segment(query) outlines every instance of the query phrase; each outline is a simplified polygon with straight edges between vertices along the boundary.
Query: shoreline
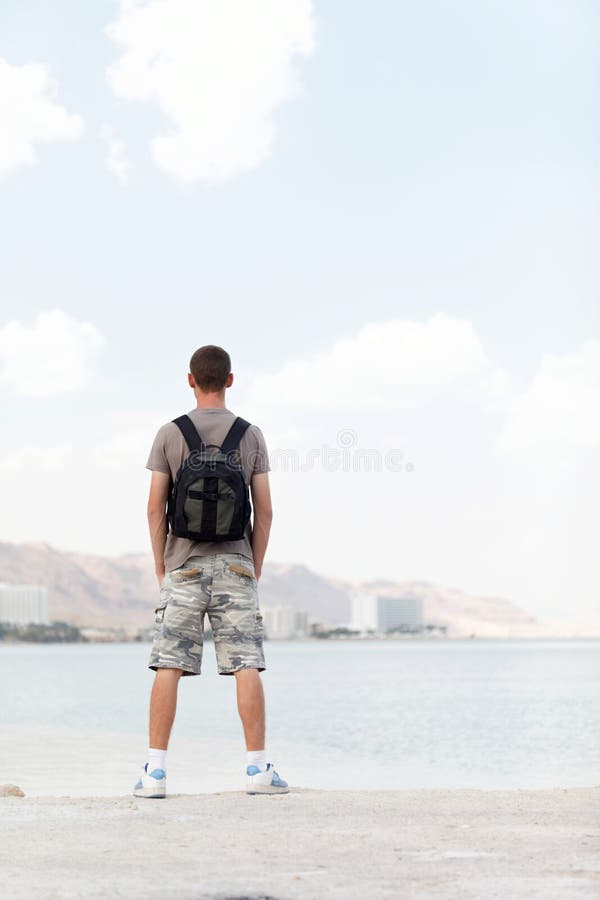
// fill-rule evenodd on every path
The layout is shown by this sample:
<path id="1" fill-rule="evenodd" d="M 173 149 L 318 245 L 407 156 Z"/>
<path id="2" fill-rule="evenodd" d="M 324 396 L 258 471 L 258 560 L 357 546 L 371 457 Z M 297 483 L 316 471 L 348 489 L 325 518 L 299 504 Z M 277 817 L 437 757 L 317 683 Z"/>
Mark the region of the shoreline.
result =
<path id="1" fill-rule="evenodd" d="M 271 638 L 265 638 L 265 644 L 311 643 L 324 645 L 342 643 L 375 643 L 414 642 L 418 641 L 448 643 L 477 641 L 479 643 L 524 642 L 600 642 L 600 631 L 589 634 L 488 635 L 468 634 L 449 635 L 403 634 L 360 637 L 356 636 Z M 150 646 L 152 639 L 135 637 L 127 638 L 123 637 L 111 638 L 92 638 L 86 637 L 76 640 L 19 640 L 0 638 L 0 648 L 5 647 L 24 646 L 28 647 L 45 646 L 101 645 L 122 645 L 141 644 Z M 205 634 L 204 642 L 208 644 L 214 643 L 209 634 Z"/>
<path id="2" fill-rule="evenodd" d="M 0 798 L 3 839 L 0 848 L 4 896 L 16 900 L 27 897 L 160 898 L 303 900 L 377 898 L 477 900 L 484 898 L 538 898 L 542 900 L 596 900 L 600 889 L 600 787 L 593 788 L 488 790 L 480 789 L 370 791 L 332 791 L 292 789 L 288 795 L 250 796 L 241 791 L 171 796 L 164 800 L 140 800 L 131 796 L 103 797 Z"/>
<path id="3" fill-rule="evenodd" d="M 288 738 L 273 740 L 271 750 L 274 762 L 290 784 L 301 788 L 331 791 L 361 790 L 390 792 L 411 790 L 466 791 L 588 790 L 598 786 L 599 772 L 591 756 L 586 767 L 576 771 L 546 763 L 546 768 L 530 765 L 526 771 L 502 771 L 472 759 L 468 768 L 459 760 L 446 759 L 443 764 L 413 756 L 390 760 L 331 746 L 321 746 Z M 0 761 L 0 782 L 17 784 L 29 798 L 58 797 L 82 798 L 92 796 L 108 798 L 127 794 L 137 777 L 148 747 L 145 731 L 130 732 L 62 726 L 16 724 L 0 726 L 2 757 Z M 169 750 L 169 790 L 171 794 L 200 795 L 240 790 L 245 784 L 246 753 L 239 738 L 188 736 L 176 733 Z M 90 767 L 90 752 L 95 762 Z"/>

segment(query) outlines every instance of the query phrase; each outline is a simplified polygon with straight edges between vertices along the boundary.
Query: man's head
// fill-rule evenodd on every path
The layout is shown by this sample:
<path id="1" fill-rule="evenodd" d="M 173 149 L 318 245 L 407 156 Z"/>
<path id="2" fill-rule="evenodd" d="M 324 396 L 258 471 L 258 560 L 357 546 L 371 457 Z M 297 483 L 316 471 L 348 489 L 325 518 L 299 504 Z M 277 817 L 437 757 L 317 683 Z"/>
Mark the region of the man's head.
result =
<path id="1" fill-rule="evenodd" d="M 231 371 L 231 362 L 229 354 L 222 348 L 214 345 L 206 345 L 195 351 L 190 360 L 190 372 L 188 378 L 190 386 L 205 394 L 219 394 L 224 393 L 225 389 L 233 383 L 233 375 Z"/>

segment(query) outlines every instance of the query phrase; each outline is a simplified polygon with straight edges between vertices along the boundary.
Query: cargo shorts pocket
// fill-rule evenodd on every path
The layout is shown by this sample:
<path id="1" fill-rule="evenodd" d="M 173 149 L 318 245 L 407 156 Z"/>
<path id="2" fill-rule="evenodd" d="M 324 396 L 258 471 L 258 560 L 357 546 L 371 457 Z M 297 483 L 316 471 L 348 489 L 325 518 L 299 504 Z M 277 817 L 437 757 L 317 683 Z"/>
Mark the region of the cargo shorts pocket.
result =
<path id="1" fill-rule="evenodd" d="M 165 612 L 168 602 L 167 598 L 163 598 L 159 603 L 155 610 L 154 621 L 155 625 L 159 626 L 163 624 L 164 620 Z"/>
<path id="2" fill-rule="evenodd" d="M 171 584 L 178 584 L 192 583 L 201 579 L 205 570 L 201 567 L 187 567 L 183 566 L 169 573 Z"/>
<path id="3" fill-rule="evenodd" d="M 250 564 L 244 562 L 240 563 L 228 563 L 226 567 L 226 574 L 238 583 L 246 586 L 256 584 L 256 580 L 253 568 Z"/>

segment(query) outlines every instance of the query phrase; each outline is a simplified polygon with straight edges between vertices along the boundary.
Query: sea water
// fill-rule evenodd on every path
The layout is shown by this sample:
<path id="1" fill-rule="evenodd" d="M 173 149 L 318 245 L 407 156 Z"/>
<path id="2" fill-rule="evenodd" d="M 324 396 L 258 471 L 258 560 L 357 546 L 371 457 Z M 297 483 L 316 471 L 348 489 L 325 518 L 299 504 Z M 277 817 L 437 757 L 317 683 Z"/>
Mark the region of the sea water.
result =
<path id="1" fill-rule="evenodd" d="M 267 701 L 268 750 L 282 776 L 300 787 L 343 789 L 462 788 L 534 788 L 600 785 L 600 640 L 411 640 L 266 642 L 267 669 L 262 675 Z M 147 669 L 149 644 L 0 645 L 0 783 L 14 781 L 31 794 L 125 794 L 145 757 L 149 692 L 154 674 Z M 217 676 L 213 644 L 206 643 L 202 676 L 182 679 L 176 722 L 169 750 L 169 789 L 184 791 L 238 789 L 243 786 L 244 748 L 235 703 L 235 678 Z"/>

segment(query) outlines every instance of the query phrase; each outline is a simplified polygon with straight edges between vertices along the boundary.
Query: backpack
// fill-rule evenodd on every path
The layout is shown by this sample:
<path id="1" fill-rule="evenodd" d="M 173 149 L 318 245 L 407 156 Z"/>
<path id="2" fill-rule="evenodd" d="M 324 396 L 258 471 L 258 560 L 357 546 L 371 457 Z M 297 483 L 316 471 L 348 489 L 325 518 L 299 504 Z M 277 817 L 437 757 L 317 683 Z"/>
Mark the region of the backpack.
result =
<path id="1" fill-rule="evenodd" d="M 167 511 L 169 530 L 173 535 L 196 541 L 222 542 L 242 539 L 251 515 L 251 506 L 248 486 L 237 452 L 240 440 L 250 424 L 240 417 L 236 417 L 221 447 L 205 444 L 189 416 L 184 415 L 172 420 L 182 433 L 190 452 L 180 467 L 170 492 Z"/>

